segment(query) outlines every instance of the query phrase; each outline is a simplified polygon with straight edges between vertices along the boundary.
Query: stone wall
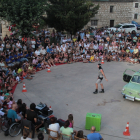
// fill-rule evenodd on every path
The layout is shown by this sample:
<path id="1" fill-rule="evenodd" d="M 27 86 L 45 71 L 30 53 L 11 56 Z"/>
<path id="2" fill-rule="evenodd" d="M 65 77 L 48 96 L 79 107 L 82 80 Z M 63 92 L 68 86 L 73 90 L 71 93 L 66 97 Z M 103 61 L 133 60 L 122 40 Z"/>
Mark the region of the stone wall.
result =
<path id="1" fill-rule="evenodd" d="M 98 20 L 98 24 L 97 27 L 110 26 L 110 20 L 114 20 L 114 25 L 115 25 L 119 23 L 130 23 L 132 21 L 132 17 L 135 17 L 131 15 L 133 15 L 133 2 L 94 2 L 94 4 L 99 4 L 100 7 L 98 11 L 98 15 L 97 13 L 94 18 L 91 18 L 91 20 L 97 20 L 96 19 Z M 113 13 L 110 13 L 110 6 L 114 6 L 113 11 Z M 88 26 L 91 26 L 91 21 L 88 24 Z"/>
<path id="2" fill-rule="evenodd" d="M 132 12 L 132 19 L 140 24 L 140 2 L 133 2 L 133 3 L 132 7 L 133 5 Z M 136 19 L 134 19 L 134 14 L 138 14 L 138 18 Z M 138 8 L 135 8 L 135 3 L 139 3 L 139 4 Z"/>

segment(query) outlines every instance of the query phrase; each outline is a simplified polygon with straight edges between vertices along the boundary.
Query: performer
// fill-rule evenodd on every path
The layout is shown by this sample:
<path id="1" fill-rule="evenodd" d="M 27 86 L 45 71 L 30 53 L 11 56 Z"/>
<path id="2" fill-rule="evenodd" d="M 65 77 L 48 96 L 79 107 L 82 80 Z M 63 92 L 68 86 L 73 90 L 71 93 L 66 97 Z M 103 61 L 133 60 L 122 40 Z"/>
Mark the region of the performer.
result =
<path id="1" fill-rule="evenodd" d="M 101 66 L 101 64 L 98 64 L 97 67 L 99 68 L 98 77 L 98 78 L 95 85 L 96 85 L 96 89 L 95 92 L 92 93 L 97 94 L 98 92 L 98 85 L 100 82 L 101 88 L 102 90 L 98 93 L 104 93 L 104 88 L 102 83 L 103 77 L 104 77 L 106 81 L 108 81 Z"/>

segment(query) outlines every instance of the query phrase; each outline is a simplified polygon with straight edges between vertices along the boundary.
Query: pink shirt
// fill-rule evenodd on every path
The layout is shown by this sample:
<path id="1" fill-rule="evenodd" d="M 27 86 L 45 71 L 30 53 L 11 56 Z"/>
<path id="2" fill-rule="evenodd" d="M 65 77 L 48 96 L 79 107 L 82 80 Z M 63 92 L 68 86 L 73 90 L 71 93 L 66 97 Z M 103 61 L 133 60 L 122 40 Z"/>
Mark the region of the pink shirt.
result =
<path id="1" fill-rule="evenodd" d="M 39 61 L 35 59 L 33 59 L 32 63 L 35 64 Z"/>
<path id="2" fill-rule="evenodd" d="M 13 101 L 10 101 L 8 104 L 8 108 L 12 108 Z"/>
<path id="3" fill-rule="evenodd" d="M 72 125 L 71 121 L 69 127 L 72 128 L 73 128 L 73 123 Z"/>

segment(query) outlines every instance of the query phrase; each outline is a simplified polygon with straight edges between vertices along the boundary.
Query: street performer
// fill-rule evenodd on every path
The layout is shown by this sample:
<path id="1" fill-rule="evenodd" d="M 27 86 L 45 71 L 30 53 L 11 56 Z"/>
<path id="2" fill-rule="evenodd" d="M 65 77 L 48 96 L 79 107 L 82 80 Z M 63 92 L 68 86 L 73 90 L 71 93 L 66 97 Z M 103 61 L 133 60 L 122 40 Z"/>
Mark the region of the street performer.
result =
<path id="1" fill-rule="evenodd" d="M 106 81 L 108 81 L 101 66 L 101 64 L 98 64 L 97 67 L 99 68 L 98 77 L 98 78 L 95 85 L 96 85 L 96 90 L 92 93 L 97 94 L 98 92 L 98 84 L 102 85 L 101 86 L 101 90 L 102 89 L 99 93 L 104 93 L 104 88 L 102 83 L 103 77 L 104 77 Z"/>

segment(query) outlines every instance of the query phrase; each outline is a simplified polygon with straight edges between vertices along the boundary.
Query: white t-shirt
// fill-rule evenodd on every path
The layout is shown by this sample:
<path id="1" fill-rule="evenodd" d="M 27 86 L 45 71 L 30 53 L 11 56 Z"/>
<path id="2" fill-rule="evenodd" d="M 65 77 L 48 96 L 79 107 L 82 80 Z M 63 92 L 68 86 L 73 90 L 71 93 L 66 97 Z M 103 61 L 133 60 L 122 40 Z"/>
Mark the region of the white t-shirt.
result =
<path id="1" fill-rule="evenodd" d="M 9 101 L 9 103 L 7 103 L 9 108 L 11 108 L 13 103 L 13 101 Z"/>
<path id="2" fill-rule="evenodd" d="M 44 55 L 46 54 L 46 50 L 45 49 L 41 49 L 40 53 Z"/>
<path id="3" fill-rule="evenodd" d="M 67 39 L 63 39 L 62 41 L 63 43 L 67 42 Z"/>
<path id="4" fill-rule="evenodd" d="M 35 41 L 31 41 L 32 45 L 32 48 L 36 48 L 35 47 L 36 42 Z"/>
<path id="5" fill-rule="evenodd" d="M 66 40 L 70 42 L 71 40 L 71 38 L 69 38 Z"/>
<path id="6" fill-rule="evenodd" d="M 18 75 L 16 78 L 16 81 L 19 81 L 20 79 Z"/>
<path id="7" fill-rule="evenodd" d="M 0 98 L 1 102 L 3 100 L 4 102 L 4 96 L 0 96 Z"/>
<path id="8" fill-rule="evenodd" d="M 0 61 L 0 66 L 4 67 L 5 65 L 2 61 L 2 64 Z"/>
<path id="9" fill-rule="evenodd" d="M 4 109 L 2 107 L 0 110 L 0 116 L 4 116 L 5 113 L 1 111 Z"/>
<path id="10" fill-rule="evenodd" d="M 35 53 L 36 55 L 40 55 L 40 51 L 36 50 Z"/>
<path id="11" fill-rule="evenodd" d="M 92 47 L 96 50 L 98 49 L 98 45 L 97 44 Z"/>
<path id="12" fill-rule="evenodd" d="M 86 37 L 89 38 L 90 36 L 90 34 L 86 34 Z"/>
<path id="13" fill-rule="evenodd" d="M 3 51 L 4 46 L 5 45 L 1 44 L 0 51 Z"/>
<path id="14" fill-rule="evenodd" d="M 66 47 L 62 45 L 61 44 L 61 48 L 63 51 L 64 53 L 66 51 Z"/>
<path id="15" fill-rule="evenodd" d="M 20 43 L 16 43 L 16 46 L 21 47 Z"/>
<path id="16" fill-rule="evenodd" d="M 51 124 L 49 125 L 49 129 L 53 130 L 54 131 L 58 131 L 59 134 L 60 132 L 60 127 L 58 123 L 54 123 L 56 124 Z M 52 137 L 57 137 L 57 133 L 51 131 L 50 134 Z"/>

